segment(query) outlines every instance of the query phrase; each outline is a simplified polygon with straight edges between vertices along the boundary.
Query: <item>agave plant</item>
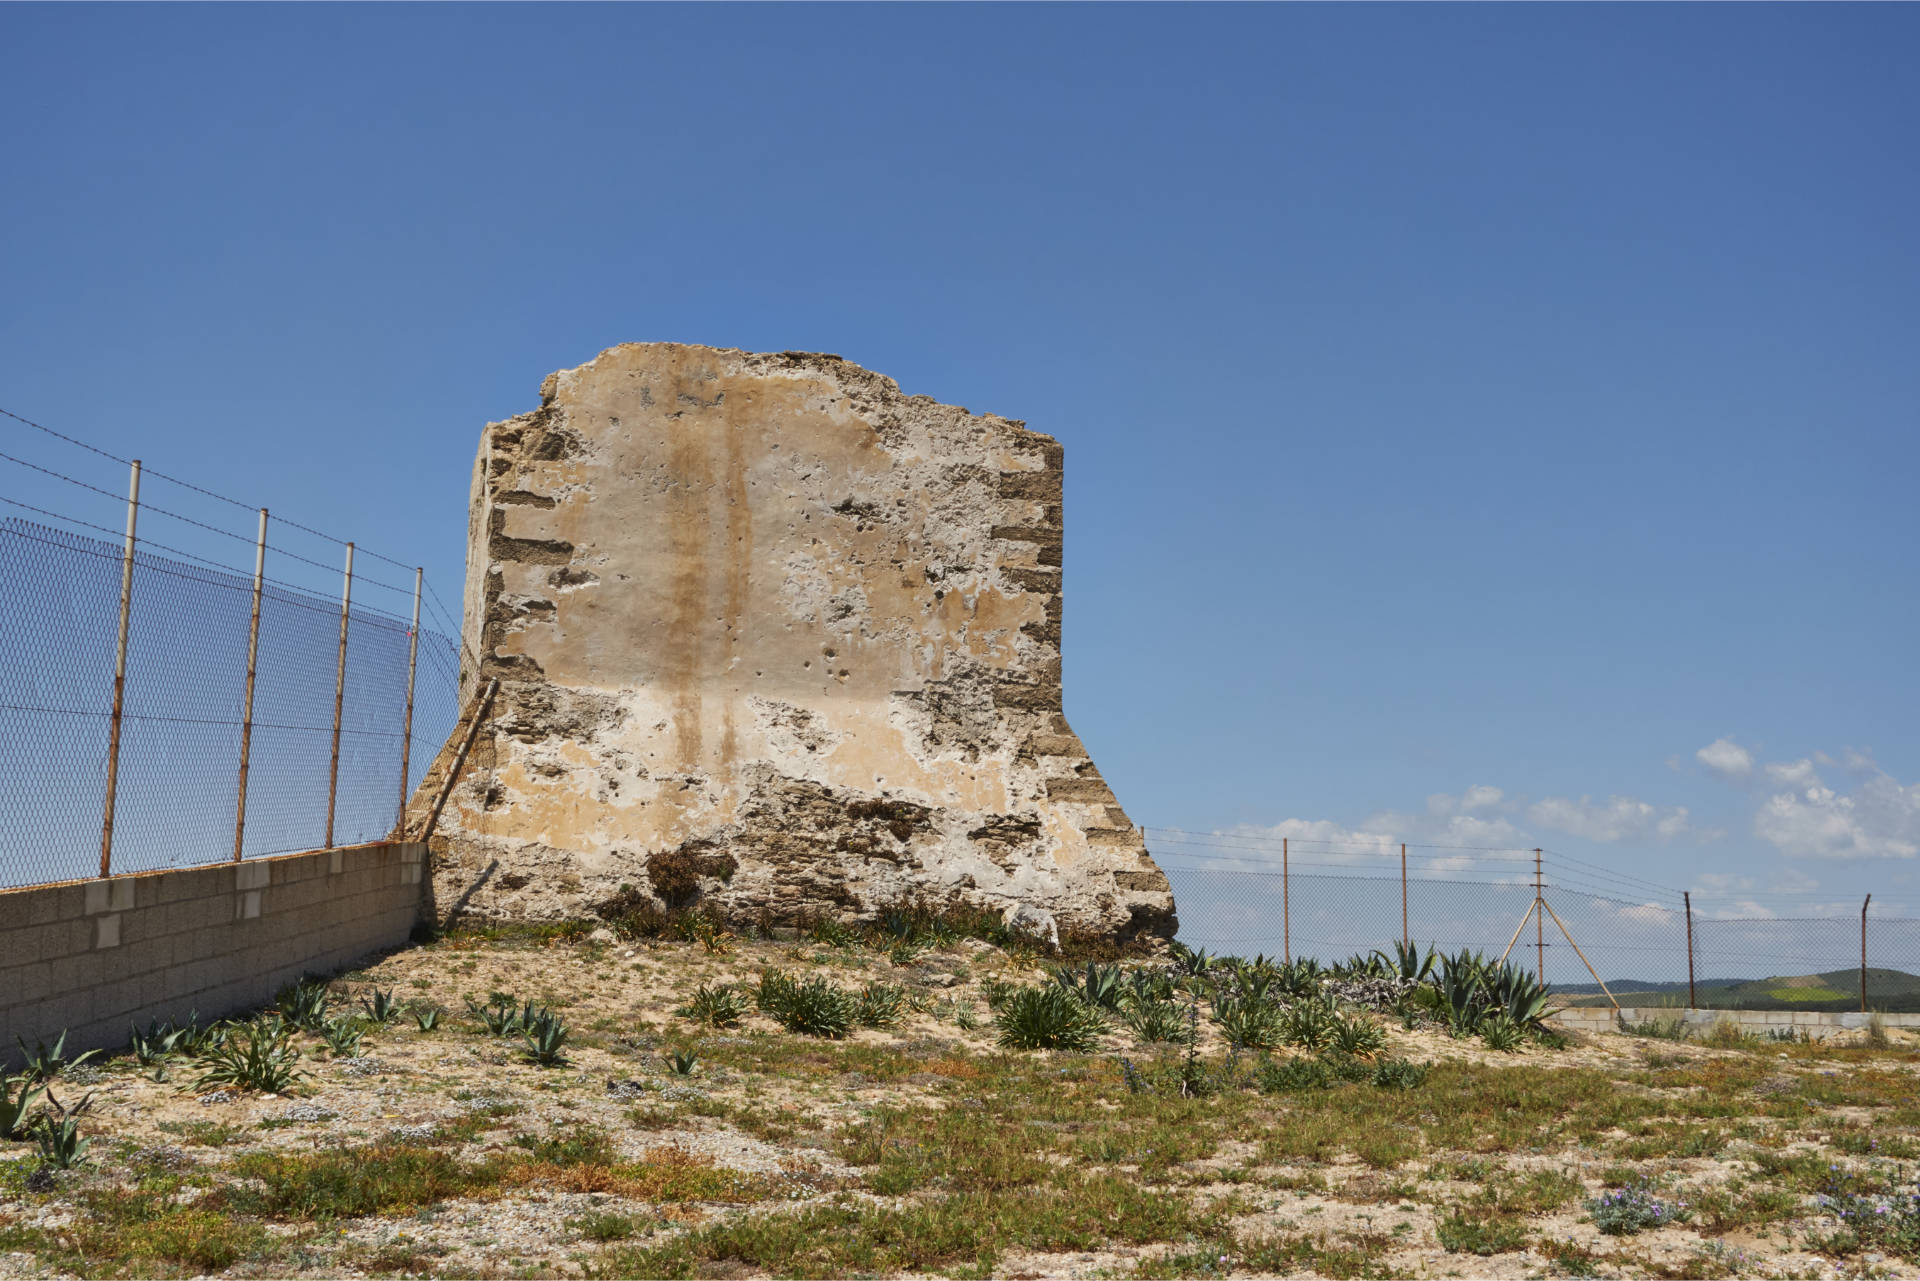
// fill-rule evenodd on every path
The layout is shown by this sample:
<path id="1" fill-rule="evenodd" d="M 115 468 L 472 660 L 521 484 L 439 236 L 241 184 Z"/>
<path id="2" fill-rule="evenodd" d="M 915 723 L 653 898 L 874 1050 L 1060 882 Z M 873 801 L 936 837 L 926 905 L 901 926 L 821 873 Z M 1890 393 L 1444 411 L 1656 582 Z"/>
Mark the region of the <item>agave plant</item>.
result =
<path id="1" fill-rule="evenodd" d="M 1152 1000 L 1130 1000 L 1122 1017 L 1125 1024 L 1140 1040 L 1148 1042 L 1177 1042 L 1184 1039 L 1188 1030 L 1188 1019 L 1180 1006 L 1170 999 Z"/>
<path id="2" fill-rule="evenodd" d="M 1438 955 L 1431 947 L 1423 954 L 1419 945 L 1404 941 L 1394 941 L 1394 955 L 1390 957 L 1384 952 L 1376 951 L 1374 955 L 1383 969 L 1403 980 L 1416 983 L 1427 981 L 1432 976 Z"/>
<path id="3" fill-rule="evenodd" d="M 1176 989 L 1172 976 L 1164 971 L 1143 969 L 1137 969 L 1126 973 L 1122 994 L 1122 1007 L 1127 1008 L 1173 1001 Z"/>
<path id="4" fill-rule="evenodd" d="M 291 1027 L 280 1020 L 260 1019 L 223 1037 L 220 1044 L 206 1051 L 201 1058 L 203 1069 L 196 1081 L 196 1088 L 223 1088 L 252 1089 L 268 1093 L 285 1094 L 304 1073 L 295 1066 L 301 1054 L 291 1044 Z"/>
<path id="5" fill-rule="evenodd" d="M 666 1055 L 665 1060 L 671 1072 L 680 1076 L 693 1076 L 698 1064 L 698 1056 L 696 1052 L 686 1049 L 673 1049 Z"/>
<path id="6" fill-rule="evenodd" d="M 320 1028 L 319 1035 L 335 1058 L 357 1057 L 361 1051 L 366 1025 L 358 1016 L 348 1015 L 329 1020 Z"/>
<path id="7" fill-rule="evenodd" d="M 0 1075 L 0 1139 L 11 1139 L 19 1136 L 23 1131 L 35 1104 L 46 1091 L 45 1083 L 30 1075 L 12 1076 Z"/>
<path id="8" fill-rule="evenodd" d="M 1063 967 L 1054 971 L 1052 976 L 1055 983 L 1091 1007 L 1105 1010 L 1118 1011 L 1124 995 L 1123 974 L 1117 965 L 1100 965 L 1088 961 L 1083 970 L 1077 972 L 1070 968 Z"/>
<path id="9" fill-rule="evenodd" d="M 1085 1053 L 1095 1048 L 1105 1025 L 1100 1012 L 1058 985 L 1049 984 L 1035 987 L 1023 987 L 1013 993 L 996 1014 L 1000 1043 L 1011 1048 L 1026 1049 L 1057 1049 Z"/>
<path id="10" fill-rule="evenodd" d="M 1279 1028 L 1284 1042 L 1314 1051 L 1332 1044 L 1337 1016 L 1329 1003 L 1316 998 L 1297 1001 L 1284 1008 L 1280 1016 Z"/>
<path id="11" fill-rule="evenodd" d="M 1324 971 L 1315 958 L 1296 958 L 1278 969 L 1277 983 L 1282 993 L 1295 998 L 1318 996 Z"/>
<path id="12" fill-rule="evenodd" d="M 100 1052 L 92 1050 L 68 1057 L 65 1046 L 68 1033 L 63 1029 L 50 1048 L 44 1041 L 37 1041 L 31 1049 L 21 1038 L 15 1037 L 23 1056 L 26 1075 L 38 1081 L 51 1081 L 67 1070 L 82 1064 Z"/>
<path id="13" fill-rule="evenodd" d="M 522 1032 L 525 1027 L 525 1016 L 512 997 L 502 993 L 493 993 L 484 1007 L 468 998 L 467 1005 L 469 1011 L 485 1028 L 489 1034 L 496 1036 L 510 1036 Z M 529 1003 L 525 1009 L 530 1012 L 533 1006 Z"/>
<path id="14" fill-rule="evenodd" d="M 276 1001 L 276 1007 L 283 1018 L 293 1027 L 318 1033 L 326 1024 L 331 995 L 325 981 L 308 976 L 280 991 Z"/>
<path id="15" fill-rule="evenodd" d="M 800 981 L 775 969 L 763 972 L 758 998 L 759 1008 L 781 1023 L 788 1031 L 836 1039 L 846 1036 L 856 1022 L 860 1003 L 858 997 L 818 977 Z"/>
<path id="16" fill-rule="evenodd" d="M 411 1012 L 419 1031 L 430 1032 L 437 1030 L 443 1011 L 439 1006 L 430 1004 L 414 1005 Z"/>
<path id="17" fill-rule="evenodd" d="M 564 1050 L 570 1031 L 561 1017 L 542 1007 L 530 1017 L 522 1021 L 522 1035 L 527 1056 L 533 1062 L 542 1066 L 557 1066 L 565 1062 Z"/>
<path id="18" fill-rule="evenodd" d="M 1191 949 L 1176 941 L 1171 944 L 1171 953 L 1176 967 L 1181 974 L 1188 977 L 1204 977 L 1217 964 L 1216 959 L 1205 948 Z"/>
<path id="19" fill-rule="evenodd" d="M 723 983 L 716 985 L 701 985 L 687 1004 L 677 1009 L 676 1013 L 695 1022 L 714 1027 L 727 1027 L 738 1023 L 752 1006 L 752 999 L 736 985 Z"/>
<path id="20" fill-rule="evenodd" d="M 907 991 L 898 985 L 874 981 L 866 984 L 859 995 L 855 1012 L 855 1021 L 863 1026 L 877 1027 L 891 1027 L 899 1022 L 907 1006 Z"/>
<path id="21" fill-rule="evenodd" d="M 1216 1004 L 1214 1016 L 1230 1044 L 1249 1049 L 1263 1050 L 1274 1048 L 1285 1042 L 1284 1016 L 1274 1007 L 1262 1000 L 1249 997 L 1236 997 Z"/>
<path id="22" fill-rule="evenodd" d="M 49 1092 L 48 1099 L 50 1108 L 39 1117 L 34 1134 L 43 1165 L 62 1170 L 71 1169 L 84 1162 L 91 1143 L 79 1133 L 79 1117 L 90 1105 L 94 1095 L 89 1094 L 73 1107 L 63 1107 Z"/>
<path id="23" fill-rule="evenodd" d="M 1503 1010 L 1497 1010 L 1484 1017 L 1479 1026 L 1479 1034 L 1489 1048 L 1498 1051 L 1510 1051 L 1519 1047 L 1525 1038 L 1525 1030 Z"/>
<path id="24" fill-rule="evenodd" d="M 1384 1029 L 1370 1019 L 1359 1015 L 1335 1016 L 1331 1031 L 1331 1046 L 1336 1052 L 1359 1058 L 1371 1058 L 1387 1046 Z"/>
<path id="25" fill-rule="evenodd" d="M 170 1019 L 165 1021 L 152 1021 L 144 1032 L 136 1026 L 130 1026 L 130 1044 L 137 1062 L 144 1067 L 156 1066 L 173 1054 L 184 1052 L 184 1046 L 192 1040 L 190 1028 L 178 1026 Z"/>
<path id="26" fill-rule="evenodd" d="M 362 998 L 361 1005 L 366 1014 L 367 1019 L 374 1025 L 384 1027 L 395 1021 L 400 1016 L 400 1009 L 393 998 L 392 989 L 382 990 L 376 987 L 369 997 Z"/>

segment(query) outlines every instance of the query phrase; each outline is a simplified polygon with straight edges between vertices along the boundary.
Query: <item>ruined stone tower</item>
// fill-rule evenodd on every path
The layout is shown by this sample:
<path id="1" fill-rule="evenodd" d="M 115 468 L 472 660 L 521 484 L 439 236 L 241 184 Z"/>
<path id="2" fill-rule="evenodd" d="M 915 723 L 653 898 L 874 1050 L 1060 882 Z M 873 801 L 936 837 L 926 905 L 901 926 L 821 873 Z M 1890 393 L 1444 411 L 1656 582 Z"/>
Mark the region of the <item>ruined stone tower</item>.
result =
<path id="1" fill-rule="evenodd" d="M 833 356 L 629 343 L 546 379 L 539 410 L 485 428 L 473 476 L 465 608 L 470 690 L 497 676 L 500 690 L 432 841 L 439 911 L 532 918 L 580 914 L 627 884 L 673 906 L 698 900 L 734 917 L 860 916 L 909 896 L 1015 912 L 1037 928 L 1170 937 L 1174 923 L 1169 884 L 1061 713 L 1062 447 L 1020 423 L 902 394 L 894 382 Z M 454 753 L 450 742 L 411 809 L 422 814 Z"/>

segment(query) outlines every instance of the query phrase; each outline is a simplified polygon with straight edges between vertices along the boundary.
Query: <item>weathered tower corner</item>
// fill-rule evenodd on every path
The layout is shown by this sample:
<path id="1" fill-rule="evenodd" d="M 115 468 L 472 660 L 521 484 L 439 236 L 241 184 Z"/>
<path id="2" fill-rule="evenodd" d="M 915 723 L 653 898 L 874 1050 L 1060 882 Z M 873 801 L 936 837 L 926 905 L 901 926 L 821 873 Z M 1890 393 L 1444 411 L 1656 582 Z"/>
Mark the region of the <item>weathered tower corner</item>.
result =
<path id="1" fill-rule="evenodd" d="M 544 381 L 540 409 L 485 428 L 473 475 L 463 639 L 477 664 L 466 685 L 501 682 L 490 715 L 433 836 L 435 899 L 442 914 L 543 918 L 578 915 L 621 893 L 763 922 L 870 915 L 902 900 L 963 903 L 1017 916 L 1031 927 L 1128 939 L 1171 937 L 1174 907 L 1167 881 L 1061 712 L 1062 447 L 1020 423 L 904 395 L 893 381 L 830 355 L 766 354 L 665 343 L 621 345 Z M 450 743 L 413 806 L 422 811 L 453 750 Z"/>

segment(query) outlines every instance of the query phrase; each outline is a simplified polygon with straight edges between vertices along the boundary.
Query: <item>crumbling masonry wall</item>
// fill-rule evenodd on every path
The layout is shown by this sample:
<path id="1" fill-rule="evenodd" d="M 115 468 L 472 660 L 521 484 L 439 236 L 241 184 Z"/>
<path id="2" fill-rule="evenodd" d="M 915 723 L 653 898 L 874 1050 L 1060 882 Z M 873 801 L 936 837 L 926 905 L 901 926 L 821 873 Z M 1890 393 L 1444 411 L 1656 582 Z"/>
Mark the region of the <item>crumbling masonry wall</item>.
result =
<path id="1" fill-rule="evenodd" d="M 473 476 L 464 637 L 479 666 L 468 681 L 501 680 L 491 717 L 432 838 L 434 898 L 441 914 L 545 918 L 584 913 L 628 885 L 669 907 L 700 901 L 730 916 L 783 922 L 870 913 L 906 897 L 965 902 L 1016 915 L 1037 928 L 1167 937 L 1175 927 L 1169 884 L 1061 712 L 1062 447 L 1018 422 L 904 395 L 892 381 L 833 356 L 629 343 L 546 379 L 539 410 L 485 428 Z M 451 742 L 412 807 L 422 815 L 454 749 Z"/>

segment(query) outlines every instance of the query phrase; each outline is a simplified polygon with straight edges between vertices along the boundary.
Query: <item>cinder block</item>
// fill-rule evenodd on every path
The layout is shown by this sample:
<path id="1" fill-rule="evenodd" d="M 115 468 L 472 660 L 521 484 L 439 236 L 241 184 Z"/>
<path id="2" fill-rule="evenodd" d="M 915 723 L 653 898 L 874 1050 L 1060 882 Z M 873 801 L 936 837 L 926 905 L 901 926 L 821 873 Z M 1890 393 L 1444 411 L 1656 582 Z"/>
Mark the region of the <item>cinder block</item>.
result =
<path id="1" fill-rule="evenodd" d="M 121 941 L 121 914 L 113 913 L 96 917 L 93 922 L 94 942 L 95 949 L 118 949 Z"/>
<path id="2" fill-rule="evenodd" d="M 68 920 L 83 915 L 85 891 L 83 886 L 54 886 L 25 891 L 29 897 L 29 924 L 47 924 Z"/>
<path id="3" fill-rule="evenodd" d="M 235 868 L 235 890 L 240 891 L 262 890 L 271 884 L 273 864 L 264 862 L 242 863 Z"/>
<path id="4" fill-rule="evenodd" d="M 0 1008 L 20 1006 L 39 1001 L 53 995 L 53 965 L 44 961 L 33 961 L 23 965 L 16 965 L 0 971 Z"/>
<path id="5" fill-rule="evenodd" d="M 27 890 L 0 891 L 0 943 L 12 931 L 26 928 L 32 924 L 30 898 L 32 892 Z"/>

